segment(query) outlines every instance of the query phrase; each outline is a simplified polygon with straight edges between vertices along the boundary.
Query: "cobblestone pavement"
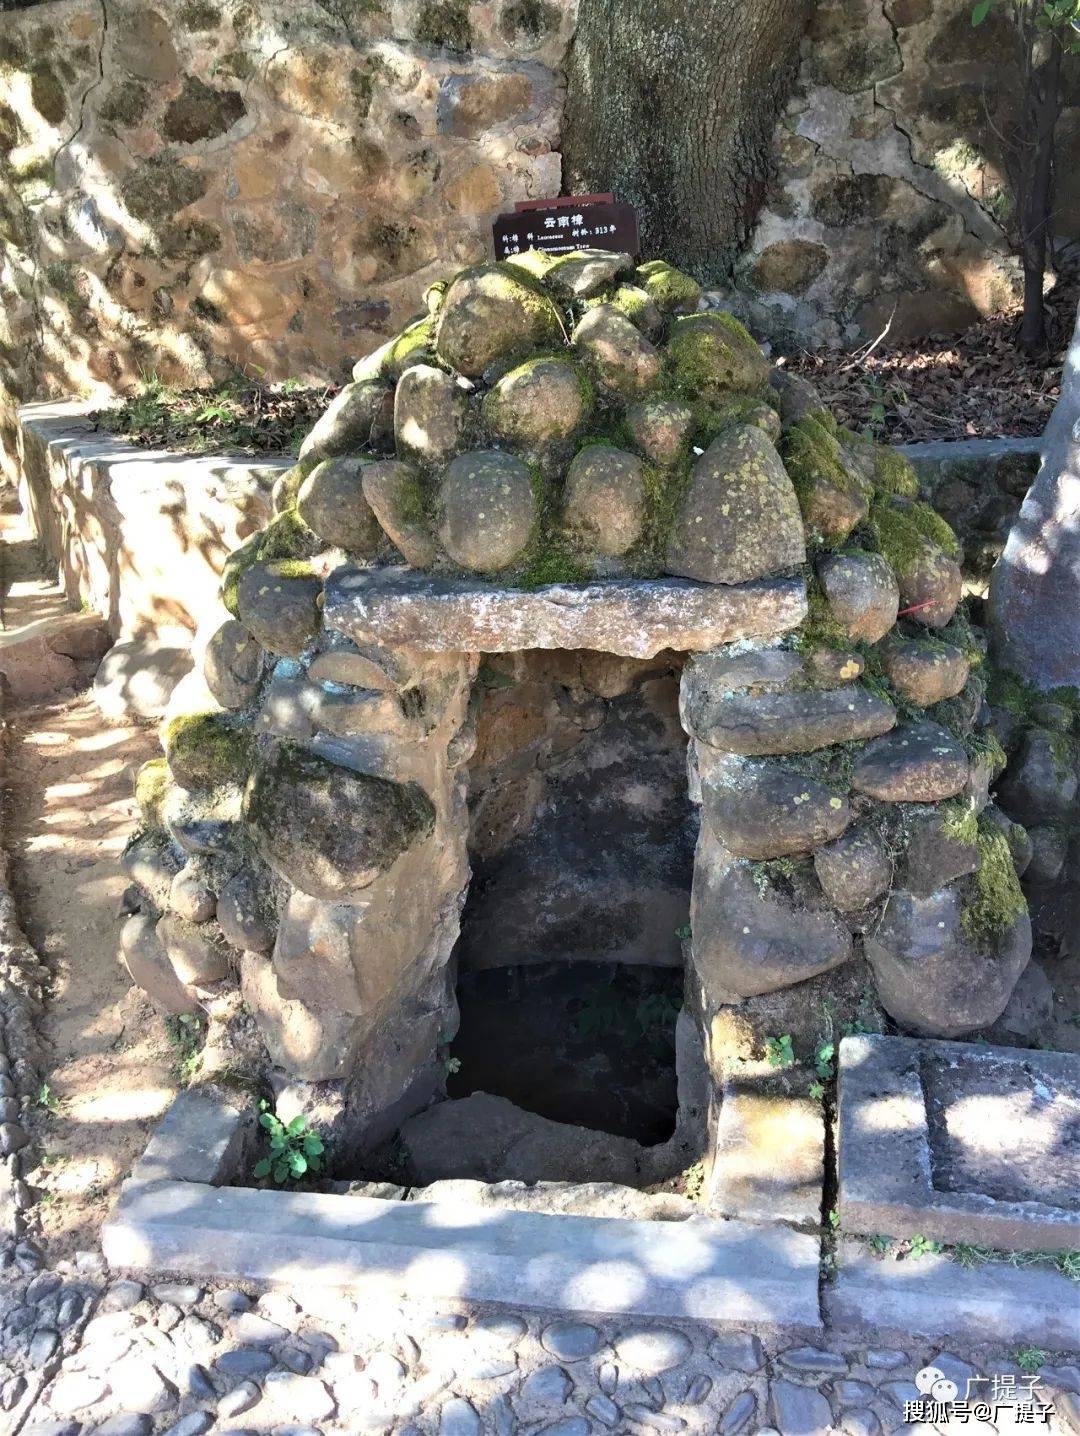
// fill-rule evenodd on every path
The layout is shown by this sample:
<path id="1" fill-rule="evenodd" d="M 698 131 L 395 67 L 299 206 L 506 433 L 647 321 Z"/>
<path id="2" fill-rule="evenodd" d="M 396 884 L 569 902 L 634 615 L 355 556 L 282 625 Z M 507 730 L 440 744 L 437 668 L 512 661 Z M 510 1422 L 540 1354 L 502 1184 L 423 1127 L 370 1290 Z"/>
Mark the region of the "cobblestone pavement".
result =
<path id="1" fill-rule="evenodd" d="M 618 1321 L 554 1320 L 529 1313 L 472 1313 L 365 1305 L 361 1296 L 303 1290 L 254 1292 L 184 1283 L 108 1279 L 100 1258 L 88 1252 L 50 1272 L 41 1269 L 33 1245 L 24 1242 L 9 1258 L 0 1295 L 0 1431 L 37 1436 L 126 1436 L 273 1433 L 278 1436 L 347 1432 L 392 1433 L 397 1436 L 581 1436 L 603 1433 L 719 1433 L 723 1436 L 807 1436 L 830 1432 L 866 1436 L 903 1430 L 926 1436 L 935 1431 L 1080 1433 L 1080 1367 L 1044 1365 L 1036 1391 L 1056 1408 L 1048 1421 L 1022 1422 L 1004 1408 L 990 1421 L 905 1422 L 904 1402 L 924 1399 L 914 1385 L 917 1371 L 931 1363 L 963 1390 L 970 1375 L 1020 1374 L 1015 1353 L 983 1351 L 980 1357 L 909 1341 L 898 1347 L 768 1337 L 732 1330 L 720 1334 L 663 1323 L 630 1326 Z M 978 1399 L 993 1399 L 990 1386 L 981 1386 Z"/>

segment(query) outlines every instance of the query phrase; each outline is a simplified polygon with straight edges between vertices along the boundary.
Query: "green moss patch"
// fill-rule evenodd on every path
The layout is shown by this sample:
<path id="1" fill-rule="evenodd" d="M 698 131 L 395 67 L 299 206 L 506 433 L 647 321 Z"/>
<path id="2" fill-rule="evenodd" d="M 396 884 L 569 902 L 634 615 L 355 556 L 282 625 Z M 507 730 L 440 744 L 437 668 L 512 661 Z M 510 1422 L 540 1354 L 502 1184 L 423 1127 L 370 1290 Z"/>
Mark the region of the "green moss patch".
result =
<path id="1" fill-rule="evenodd" d="M 156 829 L 164 827 L 163 804 L 174 783 L 166 757 L 149 760 L 139 768 L 135 781 L 135 798 L 145 822 Z"/>
<path id="2" fill-rule="evenodd" d="M 653 260 L 639 266 L 636 273 L 642 288 L 657 307 L 664 313 L 692 312 L 696 309 L 701 296 L 701 287 L 695 279 L 662 260 Z"/>
<path id="3" fill-rule="evenodd" d="M 988 820 L 978 822 L 977 845 L 980 858 L 980 867 L 972 879 L 969 894 L 961 915 L 961 924 L 966 937 L 975 945 L 996 944 L 1010 930 L 1019 916 L 1026 911 L 1026 902 L 1017 876 L 1006 836 L 999 828 Z"/>
<path id="4" fill-rule="evenodd" d="M 472 37 L 468 0 L 426 0 L 420 10 L 416 25 L 415 35 L 418 41 L 459 52 L 467 52 L 471 49 Z"/>
<path id="5" fill-rule="evenodd" d="M 639 577 L 654 577 L 666 571 L 666 555 L 674 528 L 692 479 L 691 465 L 687 458 L 673 467 L 661 467 L 644 461 L 642 469 L 642 480 L 645 503 L 642 536 L 632 556 L 632 567 Z"/>
<path id="6" fill-rule="evenodd" d="M 930 527 L 924 520 L 920 523 L 908 511 L 916 505 L 897 507 L 886 498 L 880 498 L 871 505 L 868 524 L 877 549 L 886 559 L 897 574 L 908 574 L 928 553 L 941 547 L 924 530 Z"/>
<path id="7" fill-rule="evenodd" d="M 162 731 L 162 742 L 170 769 L 185 786 L 212 788 L 245 782 L 250 769 L 254 746 L 253 734 L 245 727 L 234 727 L 227 718 L 215 713 L 177 716 L 164 724 Z"/>
<path id="8" fill-rule="evenodd" d="M 884 492 L 904 497 L 917 498 L 919 491 L 919 483 L 917 475 L 910 462 L 894 449 L 887 446 L 877 446 L 874 455 L 874 481 L 877 488 Z"/>
<path id="9" fill-rule="evenodd" d="M 700 399 L 715 403 L 733 392 L 763 394 L 768 386 L 769 367 L 754 339 L 740 322 L 730 314 L 716 311 L 676 319 L 664 354 L 667 383 L 677 397 L 691 400 Z"/>
<path id="10" fill-rule="evenodd" d="M 846 466 L 840 444 L 834 432 L 815 414 L 806 414 L 788 429 L 783 438 L 782 455 L 801 506 L 805 509 L 814 485 L 825 483 L 842 492 L 866 497 L 870 485 Z"/>

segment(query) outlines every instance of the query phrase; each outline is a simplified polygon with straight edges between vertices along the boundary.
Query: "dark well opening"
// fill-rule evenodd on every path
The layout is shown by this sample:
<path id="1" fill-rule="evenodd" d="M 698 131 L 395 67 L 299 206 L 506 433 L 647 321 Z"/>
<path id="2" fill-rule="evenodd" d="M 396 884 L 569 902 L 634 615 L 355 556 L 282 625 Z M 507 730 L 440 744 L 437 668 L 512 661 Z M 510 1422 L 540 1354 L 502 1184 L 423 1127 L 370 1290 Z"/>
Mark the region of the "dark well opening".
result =
<path id="1" fill-rule="evenodd" d="M 450 1098 L 486 1091 L 551 1120 L 625 1136 L 649 1146 L 667 1140 L 674 1130 L 677 1105 L 674 1032 L 682 997 L 682 939 L 687 929 L 697 818 L 687 794 L 686 739 L 677 715 L 682 654 L 640 662 L 595 652 L 531 652 L 491 657 L 481 666 L 476 691 L 477 746 L 469 771 L 470 850 L 473 874 L 456 954 L 461 1028 L 451 1048 Z"/>
<path id="2" fill-rule="evenodd" d="M 667 653 L 645 662 L 600 653 L 531 651 L 490 657 L 479 670 L 476 695 L 477 747 L 469 769 L 470 855 L 473 872 L 457 953 L 459 974 L 532 963 L 599 961 L 682 967 L 681 935 L 687 921 L 698 819 L 687 793 L 686 738 L 678 717 L 679 678 L 685 656 Z"/>
<path id="3" fill-rule="evenodd" d="M 593 652 L 531 651 L 485 658 L 473 694 L 477 744 L 466 775 L 472 876 L 453 962 L 461 1022 L 447 1052 L 446 1099 L 405 1120 L 396 1138 L 362 1162 L 362 1175 L 422 1187 L 443 1178 L 648 1184 L 688 1165 L 680 1135 L 676 1063 L 676 1020 L 683 1003 L 683 942 L 687 934 L 698 815 L 687 794 L 686 739 L 677 714 L 683 654 L 666 653 L 646 662 Z"/>
<path id="4" fill-rule="evenodd" d="M 525 1110 L 558 1122 L 629 1137 L 648 1147 L 667 1140 L 673 1133 L 676 1119 L 675 1022 L 682 1003 L 683 973 L 671 967 L 631 966 L 598 962 L 554 962 L 467 974 L 458 984 L 461 1025 L 451 1051 L 455 1069 L 447 1079 L 447 1096 L 458 1099 L 479 1091 L 503 1096 Z"/>

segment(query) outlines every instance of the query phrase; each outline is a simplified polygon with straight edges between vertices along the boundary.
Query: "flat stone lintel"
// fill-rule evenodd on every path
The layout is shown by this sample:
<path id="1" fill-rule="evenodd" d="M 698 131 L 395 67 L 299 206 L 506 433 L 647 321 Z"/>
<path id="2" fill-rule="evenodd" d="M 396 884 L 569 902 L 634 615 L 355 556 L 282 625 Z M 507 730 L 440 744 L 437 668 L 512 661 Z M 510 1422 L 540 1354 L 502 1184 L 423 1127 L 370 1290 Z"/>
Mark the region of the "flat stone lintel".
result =
<path id="1" fill-rule="evenodd" d="M 435 577 L 402 567 L 367 570 L 345 567 L 330 574 L 325 591 L 324 623 L 360 643 L 377 643 L 435 652 L 510 652 L 528 649 L 587 649 L 646 659 L 663 650 L 702 651 L 742 638 L 771 638 L 797 626 L 807 616 L 806 586 L 800 578 L 767 578 L 732 586 L 704 584 L 677 578 L 646 580 L 621 579 L 519 590 L 475 580 Z"/>

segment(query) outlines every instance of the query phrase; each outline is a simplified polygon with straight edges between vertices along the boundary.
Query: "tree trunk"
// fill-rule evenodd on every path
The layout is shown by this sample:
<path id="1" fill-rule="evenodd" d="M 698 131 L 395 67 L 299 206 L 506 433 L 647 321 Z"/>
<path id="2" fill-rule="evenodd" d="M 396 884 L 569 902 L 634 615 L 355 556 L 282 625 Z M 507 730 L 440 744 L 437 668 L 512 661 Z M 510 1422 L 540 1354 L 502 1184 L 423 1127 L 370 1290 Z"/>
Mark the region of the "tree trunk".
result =
<path id="1" fill-rule="evenodd" d="M 745 243 L 762 202 L 770 175 L 773 131 L 796 72 L 800 41 L 810 13 L 810 0 L 581 0 L 576 38 L 570 58 L 563 142 L 565 187 L 567 193 L 612 191 L 636 207 L 642 227 L 642 252 L 649 257 L 663 255 L 702 278 L 724 277 Z"/>
<path id="2" fill-rule="evenodd" d="M 1022 181 L 1021 245 L 1024 280 L 1023 310 L 1020 333 L 1020 346 L 1028 354 L 1037 354 L 1047 349 L 1043 292 L 1048 236 L 1053 202 L 1055 133 L 1061 107 L 1060 87 L 1062 47 L 1056 34 L 1050 33 L 1038 38 L 1047 47 L 1045 57 L 1029 69 L 1025 99 L 1025 127 L 1030 140 L 1026 158 L 1031 160 L 1031 171 Z"/>
<path id="3" fill-rule="evenodd" d="M 1080 312 L 1065 365 L 1060 396 L 1044 435 L 1042 463 L 990 580 L 989 617 L 997 662 L 1042 690 L 1064 685 L 1080 685 Z"/>

